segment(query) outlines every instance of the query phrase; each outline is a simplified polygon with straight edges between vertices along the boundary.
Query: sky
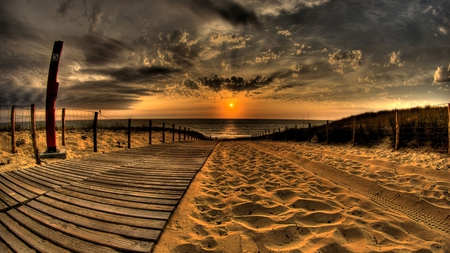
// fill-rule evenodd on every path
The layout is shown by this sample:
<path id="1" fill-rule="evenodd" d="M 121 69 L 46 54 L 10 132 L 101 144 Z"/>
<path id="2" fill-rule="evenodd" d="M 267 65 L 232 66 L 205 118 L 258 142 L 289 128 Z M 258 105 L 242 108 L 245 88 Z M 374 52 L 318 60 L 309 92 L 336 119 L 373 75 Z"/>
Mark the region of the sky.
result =
<path id="1" fill-rule="evenodd" d="M 99 110 L 113 118 L 211 118 L 328 119 L 332 120 L 365 112 L 450 103 L 450 1 L 444 0 L 163 0 L 0 0 L 0 105 L 30 105 L 44 106 L 50 60 L 54 41 L 64 41 L 59 67 L 57 107 L 92 111 Z"/>

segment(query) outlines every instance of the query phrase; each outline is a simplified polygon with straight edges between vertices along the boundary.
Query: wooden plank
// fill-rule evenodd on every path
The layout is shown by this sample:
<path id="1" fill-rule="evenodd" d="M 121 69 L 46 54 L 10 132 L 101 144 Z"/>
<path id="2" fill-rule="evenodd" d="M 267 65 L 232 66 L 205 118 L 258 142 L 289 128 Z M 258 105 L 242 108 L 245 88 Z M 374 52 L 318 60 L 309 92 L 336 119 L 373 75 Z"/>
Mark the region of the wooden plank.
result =
<path id="1" fill-rule="evenodd" d="M 151 189 L 166 190 L 181 191 L 185 191 L 187 188 L 187 186 L 174 186 L 160 185 L 162 184 L 155 182 L 150 183 L 152 184 L 138 184 L 130 182 L 112 181 L 105 181 L 100 178 L 90 178 L 85 181 L 92 182 L 103 184 L 107 184 L 124 187 L 131 187 L 136 188 Z"/>
<path id="2" fill-rule="evenodd" d="M 37 175 L 41 177 L 41 179 L 45 180 L 48 182 L 59 185 L 64 185 L 69 184 L 75 180 L 68 179 L 60 176 L 55 173 L 49 173 L 49 172 L 44 170 L 38 166 L 28 170 L 27 171 L 34 174 L 35 175 Z"/>
<path id="3" fill-rule="evenodd" d="M 14 179 L 12 177 L 12 181 L 8 180 L 7 177 L 9 176 L 1 174 L 3 175 L 0 175 L 0 181 L 9 188 L 23 196 L 28 199 L 34 198 L 38 196 L 37 195 L 33 193 L 22 187 L 20 186 L 22 185 L 19 181 L 19 184 L 16 184 Z"/>
<path id="4" fill-rule="evenodd" d="M 19 202 L 8 195 L 2 191 L 0 189 L 0 199 L 7 205 L 9 206 L 7 207 L 12 207 L 18 205 L 19 203 Z"/>
<path id="5" fill-rule="evenodd" d="M 56 170 L 61 171 L 71 174 L 75 174 L 81 176 L 90 176 L 99 174 L 104 172 L 108 170 L 106 169 L 100 169 L 96 166 L 86 166 L 85 164 L 81 163 L 76 163 L 70 162 L 72 163 L 54 163 L 46 167 L 58 169 Z"/>
<path id="6" fill-rule="evenodd" d="M 29 191 L 38 195 L 44 194 L 46 191 L 36 187 L 30 184 L 25 181 L 20 180 L 15 177 L 11 176 L 10 174 L 4 173 L 1 175 L 8 180 L 16 184 Z"/>
<path id="7" fill-rule="evenodd" d="M 21 203 L 24 202 L 28 200 L 27 198 L 23 196 L 19 193 L 5 185 L 4 182 L 0 182 L 0 191 L 1 191 L 15 200 Z"/>
<path id="8" fill-rule="evenodd" d="M 63 202 L 55 199 L 49 198 L 45 196 L 38 197 L 36 200 L 49 206 L 68 211 L 68 212 L 89 218 L 119 224 L 129 225 L 129 226 L 145 228 L 161 229 L 162 230 L 165 225 L 166 221 L 157 219 L 150 219 L 113 214 L 94 210 L 87 207 L 82 207 Z"/>
<path id="9" fill-rule="evenodd" d="M 184 191 L 180 190 L 157 189 L 145 188 L 135 187 L 132 185 L 125 185 L 110 184 L 106 182 L 102 182 L 101 180 L 91 181 L 87 181 L 87 180 L 82 183 L 86 184 L 98 186 L 113 189 L 117 189 L 128 190 L 138 192 L 152 193 L 161 194 L 169 194 L 179 196 L 181 197 L 183 195 Z"/>
<path id="10" fill-rule="evenodd" d="M 26 206 L 22 206 L 17 209 L 24 215 L 14 214 L 17 217 L 22 219 L 25 215 L 26 216 L 45 225 L 45 226 L 64 233 L 66 234 L 83 240 L 83 243 L 90 242 L 120 250 L 124 250 L 130 252 L 149 252 L 153 246 L 153 242 L 134 240 L 136 239 L 128 239 L 112 233 L 107 233 L 77 226 L 71 223 L 65 222 Z M 69 246 L 67 247 L 73 250 L 77 249 Z M 87 247 L 91 247 L 88 243 Z"/>
<path id="11" fill-rule="evenodd" d="M 26 178 L 34 182 L 44 186 L 48 188 L 49 190 L 52 189 L 59 187 L 62 185 L 66 185 L 59 182 L 56 182 L 52 183 L 47 181 L 45 177 L 40 176 L 30 172 L 28 169 L 23 169 L 25 170 L 21 170 L 15 171 L 16 173 L 21 175 L 21 176 Z"/>
<path id="12" fill-rule="evenodd" d="M 13 252 L 9 249 L 11 249 L 16 252 L 32 253 L 37 251 L 34 250 L 29 247 L 8 230 L 0 223 L 0 239 L 1 237 L 0 244 L 0 252 Z M 7 244 L 2 246 L 1 242 L 2 242 L 2 240 Z"/>
<path id="13" fill-rule="evenodd" d="M 4 224 L 6 228 L 13 233 L 19 238 L 35 249 L 42 252 L 55 253 L 70 253 L 70 252 L 56 245 L 51 243 L 45 239 L 38 237 L 34 232 L 29 230 L 22 226 L 5 213 L 0 213 L 0 221 Z M 12 210 L 13 212 L 17 212 L 16 210 Z"/>
<path id="14" fill-rule="evenodd" d="M 11 251 L 11 249 L 7 246 L 0 240 L 0 252 L 5 253 L 13 253 L 13 251 Z M 1 240 L 1 236 L 0 238 Z"/>
<path id="15" fill-rule="evenodd" d="M 74 173 L 66 172 L 56 166 L 39 166 L 38 168 L 43 171 L 49 174 L 58 175 L 56 176 L 69 179 L 73 179 L 71 181 L 77 180 L 76 181 L 82 180 L 89 177 L 88 175 L 79 175 Z"/>
<path id="16" fill-rule="evenodd" d="M 116 191 L 107 192 L 96 190 L 91 188 L 75 186 L 74 185 L 70 185 L 63 188 L 79 192 L 93 195 L 104 198 L 124 200 L 128 201 L 144 203 L 158 204 L 169 205 L 175 206 L 178 202 L 178 200 L 169 199 L 161 198 L 157 193 L 152 197 L 130 196 L 132 195 L 120 193 Z"/>
<path id="17" fill-rule="evenodd" d="M 128 208 L 139 209 L 157 211 L 163 211 L 172 212 L 174 207 L 174 206 L 143 203 L 134 202 L 122 200 L 112 199 L 106 198 L 84 193 L 78 192 L 63 188 L 55 189 L 55 191 L 62 194 L 80 199 L 86 200 L 99 203 L 111 205 L 119 207 L 126 207 Z"/>
<path id="18" fill-rule="evenodd" d="M 84 207 L 89 208 L 100 211 L 111 213 L 118 214 L 135 217 L 155 219 L 160 219 L 164 220 L 168 219 L 171 213 L 170 212 L 160 211 L 140 210 L 131 208 L 115 206 L 81 199 L 51 191 L 45 194 L 47 196 L 58 199 L 58 200 Z"/>
<path id="19" fill-rule="evenodd" d="M 0 197 L 0 211 L 6 210 L 6 209 L 10 207 L 4 202 L 3 201 Z"/>
<path id="20" fill-rule="evenodd" d="M 162 231 L 157 229 L 139 228 L 121 224 L 118 224 L 87 218 L 83 216 L 67 212 L 44 204 L 37 201 L 32 201 L 26 204 L 41 212 L 52 216 L 60 220 L 75 224 L 84 227 L 96 230 L 120 235 L 132 238 L 140 239 L 144 239 L 152 241 L 156 241 Z"/>
<path id="21" fill-rule="evenodd" d="M 78 239 L 67 235 L 59 231 L 54 230 L 45 226 L 38 222 L 28 217 L 22 213 L 17 210 L 13 209 L 7 212 L 9 215 L 22 225 L 27 228 L 28 233 L 33 235 L 37 240 L 27 241 L 31 246 L 39 251 L 44 252 L 74 252 L 72 251 L 81 252 L 117 252 L 117 251 L 107 247 L 101 246 Z M 22 240 L 28 240 L 28 238 L 21 237 Z"/>
<path id="22" fill-rule="evenodd" d="M 104 181 L 105 182 L 113 184 L 118 183 L 132 185 L 139 187 L 143 185 L 143 186 L 148 185 L 152 185 L 171 186 L 167 188 L 172 188 L 172 186 L 183 187 L 185 188 L 186 187 L 190 184 L 190 180 L 156 180 L 151 178 L 139 177 L 141 178 L 123 177 L 112 177 L 108 175 L 102 175 L 104 174 L 100 175 L 100 176 L 87 179 L 89 181 L 91 181 L 95 179 Z"/>
<path id="23" fill-rule="evenodd" d="M 139 191 L 134 191 L 131 189 L 124 189 L 110 188 L 98 186 L 97 185 L 87 184 L 84 182 L 76 182 L 71 185 L 81 188 L 89 190 L 94 190 L 100 192 L 104 192 L 110 194 L 116 194 L 120 195 L 133 196 L 147 198 L 157 198 L 162 199 L 175 200 L 175 201 L 180 199 L 182 195 L 180 194 L 175 195 L 173 194 L 167 194 L 155 193 Z"/>
<path id="24" fill-rule="evenodd" d="M 40 189 L 46 192 L 52 189 L 53 188 L 48 187 L 38 183 L 39 182 L 34 181 L 34 178 L 28 175 L 23 173 L 23 170 L 18 170 L 14 171 L 9 171 L 5 173 L 21 181 L 38 189 Z"/>

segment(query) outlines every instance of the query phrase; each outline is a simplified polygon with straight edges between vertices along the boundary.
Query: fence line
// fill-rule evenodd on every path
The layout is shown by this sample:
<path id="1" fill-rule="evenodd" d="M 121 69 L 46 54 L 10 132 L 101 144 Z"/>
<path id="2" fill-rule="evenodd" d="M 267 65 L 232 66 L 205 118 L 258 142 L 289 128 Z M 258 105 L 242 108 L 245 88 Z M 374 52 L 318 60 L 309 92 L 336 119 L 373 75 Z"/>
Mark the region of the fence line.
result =
<path id="1" fill-rule="evenodd" d="M 302 141 L 315 142 L 322 142 L 326 144 L 337 143 L 352 143 L 352 145 L 370 145 L 379 142 L 388 137 L 392 143 L 392 147 L 396 150 L 402 147 L 415 147 L 427 145 L 441 151 L 446 150 L 450 155 L 450 104 L 440 104 L 437 105 L 398 110 L 382 111 L 377 113 L 371 112 L 345 118 L 337 121 L 331 122 L 327 121 L 325 125 L 312 127 L 297 129 L 297 125 L 293 128 L 288 128 L 282 133 L 280 128 L 277 133 L 274 129 L 272 134 L 261 133 L 253 136 L 253 139 Z"/>
<path id="2" fill-rule="evenodd" d="M 94 152 L 98 152 L 98 145 L 100 140 L 107 140 L 101 138 L 110 137 L 112 130 L 114 138 L 117 143 L 116 147 L 122 148 L 126 141 L 128 149 L 132 147 L 132 137 L 134 133 L 143 132 L 148 132 L 148 145 L 152 145 L 152 132 L 164 132 L 161 142 L 166 143 L 164 122 L 162 127 L 155 126 L 150 120 L 115 119 L 101 114 L 101 111 L 88 111 L 73 109 L 62 108 L 56 110 L 56 118 L 57 122 L 55 131 L 59 132 L 58 137 L 62 146 L 71 145 L 77 145 L 77 140 L 67 143 L 67 133 L 81 133 L 81 138 L 87 142 L 87 148 Z M 36 163 L 40 164 L 39 151 L 38 146 L 43 147 L 43 142 L 38 143 L 39 136 L 45 135 L 45 115 L 45 110 L 36 110 L 35 105 L 23 106 L 8 106 L 0 105 L 0 132 L 9 132 L 11 146 L 10 153 L 16 153 L 18 147 L 26 144 L 25 138 L 21 138 L 27 136 L 31 138 L 33 145 L 33 155 L 36 159 Z M 193 131 L 182 130 L 180 125 L 178 132 L 179 136 L 178 140 L 181 141 L 181 133 L 185 136 L 182 140 L 186 140 L 186 135 L 192 140 L 208 139 L 201 134 Z M 172 141 L 175 141 L 175 124 L 172 124 Z M 16 138 L 17 134 L 21 136 L 19 139 Z M 143 138 L 136 135 L 136 138 Z"/>

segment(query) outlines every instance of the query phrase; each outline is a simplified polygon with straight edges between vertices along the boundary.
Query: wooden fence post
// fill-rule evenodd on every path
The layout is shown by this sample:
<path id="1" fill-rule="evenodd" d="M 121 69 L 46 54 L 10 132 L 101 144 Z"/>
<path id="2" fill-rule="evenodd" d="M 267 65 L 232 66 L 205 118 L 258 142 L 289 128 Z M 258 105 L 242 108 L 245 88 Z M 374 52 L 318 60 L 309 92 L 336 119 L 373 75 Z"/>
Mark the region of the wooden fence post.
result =
<path id="1" fill-rule="evenodd" d="M 176 125 L 172 124 L 172 142 L 176 141 L 175 140 L 175 126 Z"/>
<path id="2" fill-rule="evenodd" d="M 450 102 L 448 105 L 448 153 L 450 156 Z"/>
<path id="3" fill-rule="evenodd" d="M 310 144 L 311 140 L 311 123 L 308 123 L 308 141 Z"/>
<path id="4" fill-rule="evenodd" d="M 396 121 L 396 127 L 395 132 L 396 130 L 395 137 L 396 135 L 395 139 L 395 143 L 394 150 L 398 150 L 399 146 L 400 138 L 400 130 L 399 115 L 399 111 L 397 110 L 395 111 Z"/>
<path id="5" fill-rule="evenodd" d="M 65 108 L 62 108 L 61 121 L 62 125 L 61 129 L 62 133 L 62 145 L 65 146 Z"/>
<path id="6" fill-rule="evenodd" d="M 286 125 L 285 130 L 285 141 L 289 140 L 288 139 L 288 128 Z"/>
<path id="7" fill-rule="evenodd" d="M 152 120 L 149 120 L 149 145 L 152 145 Z"/>
<path id="8" fill-rule="evenodd" d="M 193 139 L 191 137 L 190 131 L 190 128 L 188 128 L 188 140 L 189 140 Z"/>
<path id="9" fill-rule="evenodd" d="M 127 130 L 128 134 L 127 133 L 128 137 L 128 147 L 130 150 L 131 146 L 131 126 L 132 120 L 130 119 L 128 119 L 128 132 Z"/>
<path id="10" fill-rule="evenodd" d="M 36 108 L 35 104 L 33 104 L 30 106 L 31 126 L 31 140 L 32 138 L 33 151 L 35 156 L 36 164 L 41 164 L 41 161 L 39 151 L 37 145 L 36 126 Z"/>
<path id="11" fill-rule="evenodd" d="M 184 127 L 183 138 L 183 140 L 186 140 L 186 127 Z"/>
<path id="12" fill-rule="evenodd" d="M 165 143 L 165 123 L 163 123 L 162 126 L 162 142 Z"/>
<path id="13" fill-rule="evenodd" d="M 297 141 L 298 137 L 297 125 L 295 125 L 295 134 L 294 141 Z"/>
<path id="14" fill-rule="evenodd" d="M 12 153 L 16 153 L 17 152 L 16 148 L 15 139 L 15 106 L 12 106 L 11 111 L 11 115 L 10 119 L 11 125 L 11 151 Z"/>
<path id="15" fill-rule="evenodd" d="M 352 141 L 354 147 L 356 144 L 356 116 L 353 116 L 353 134 Z"/>
<path id="16" fill-rule="evenodd" d="M 98 141 L 97 136 L 98 120 L 98 112 L 95 112 L 94 114 L 93 131 L 93 138 L 94 152 L 98 152 Z"/>

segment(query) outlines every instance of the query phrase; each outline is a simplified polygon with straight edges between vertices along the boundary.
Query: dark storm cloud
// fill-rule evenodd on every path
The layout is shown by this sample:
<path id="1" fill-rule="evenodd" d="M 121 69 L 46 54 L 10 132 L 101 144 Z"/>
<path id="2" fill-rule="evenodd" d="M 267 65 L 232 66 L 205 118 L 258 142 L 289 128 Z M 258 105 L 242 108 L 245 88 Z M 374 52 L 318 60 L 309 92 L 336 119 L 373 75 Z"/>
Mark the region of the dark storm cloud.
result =
<path id="1" fill-rule="evenodd" d="M 143 83 L 155 80 L 155 78 L 163 78 L 168 75 L 175 73 L 179 73 L 179 70 L 155 66 L 150 67 L 143 67 L 133 68 L 129 67 L 117 68 L 100 68 L 98 69 L 94 68 L 88 69 L 84 69 L 80 70 L 81 73 L 86 74 L 96 74 L 110 77 L 111 78 L 116 81 L 124 83 Z"/>
<path id="2" fill-rule="evenodd" d="M 240 77 L 233 76 L 229 78 L 221 77 L 216 75 L 211 78 L 205 77 L 199 79 L 202 85 L 210 88 L 217 92 L 221 90 L 226 90 L 235 92 L 255 90 L 262 87 L 269 85 L 272 81 L 272 79 L 259 76 L 257 76 L 251 79 L 245 80 L 244 78 Z"/>
<path id="3" fill-rule="evenodd" d="M 45 90 L 34 87 L 17 85 L 13 81 L 9 80 L 2 80 L 0 83 L 1 90 L 0 95 L 0 103 L 4 105 L 16 105 L 21 106 L 31 104 L 41 104 L 42 106 L 45 96 Z"/>
<path id="4" fill-rule="evenodd" d="M 78 43 L 77 45 L 83 52 L 85 59 L 85 63 L 89 65 L 93 65 L 98 66 L 106 65 L 112 63 L 120 63 L 117 61 L 123 61 L 122 53 L 129 51 L 130 53 L 132 50 L 131 46 L 124 42 L 114 39 L 102 36 L 103 35 L 90 34 L 92 35 L 86 35 L 80 38 L 74 38 Z"/>
<path id="5" fill-rule="evenodd" d="M 253 25 L 260 28 L 260 23 L 254 11 L 248 9 L 237 3 L 233 1 L 227 0 L 218 1 L 206 0 L 187 0 L 181 2 L 186 5 L 196 14 L 203 17 L 219 17 L 233 25 L 241 25 L 245 26 L 249 25 Z"/>
<path id="6" fill-rule="evenodd" d="M 58 101 L 59 106 L 68 106 L 74 108 L 85 108 L 114 109 L 126 109 L 134 103 L 139 102 L 142 96 L 149 96 L 163 92 L 159 90 L 154 90 L 145 85 L 132 85 L 125 83 L 115 81 L 101 80 L 99 81 L 93 81 L 79 82 L 67 87 L 60 87 L 60 98 Z"/>

